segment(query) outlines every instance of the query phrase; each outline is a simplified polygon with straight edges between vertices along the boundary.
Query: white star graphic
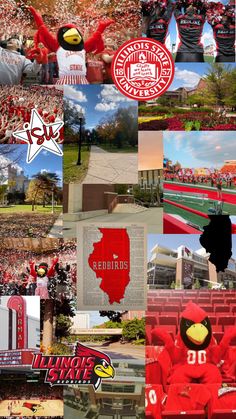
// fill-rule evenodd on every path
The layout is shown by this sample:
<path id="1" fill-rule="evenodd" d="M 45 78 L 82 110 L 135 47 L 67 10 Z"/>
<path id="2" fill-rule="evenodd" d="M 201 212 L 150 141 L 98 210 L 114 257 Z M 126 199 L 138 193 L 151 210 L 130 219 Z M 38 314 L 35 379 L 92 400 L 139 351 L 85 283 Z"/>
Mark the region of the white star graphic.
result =
<path id="1" fill-rule="evenodd" d="M 61 121 L 49 124 L 46 124 L 38 113 L 36 109 L 32 109 L 30 123 L 24 123 L 24 130 L 14 132 L 13 135 L 14 137 L 22 140 L 28 142 L 27 159 L 27 163 L 30 163 L 38 154 L 41 150 L 45 149 L 57 155 L 63 155 L 62 150 L 56 142 L 59 136 L 59 132 L 60 128 L 65 124 Z"/>

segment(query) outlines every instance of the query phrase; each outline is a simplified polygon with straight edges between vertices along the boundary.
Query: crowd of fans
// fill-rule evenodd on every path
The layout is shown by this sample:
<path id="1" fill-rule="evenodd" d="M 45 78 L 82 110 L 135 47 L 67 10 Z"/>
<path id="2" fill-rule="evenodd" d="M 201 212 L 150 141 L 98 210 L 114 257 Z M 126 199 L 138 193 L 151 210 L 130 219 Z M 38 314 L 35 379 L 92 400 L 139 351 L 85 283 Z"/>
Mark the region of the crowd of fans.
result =
<path id="1" fill-rule="evenodd" d="M 54 87 L 33 86 L 29 87 L 17 86 L 0 86 L 0 144 L 8 143 L 12 144 L 20 142 L 11 134 L 22 129 L 25 122 L 30 122 L 31 112 L 34 107 L 42 117 L 45 123 L 52 123 L 57 121 L 63 119 L 63 91 L 59 90 Z M 59 142 L 63 142 L 63 131 L 61 129 Z"/>
<path id="2" fill-rule="evenodd" d="M 46 384 L 36 383 L 33 385 L 24 381 L 15 380 L 13 379 L 8 381 L 4 380 L 4 386 L 1 386 L 0 391 L 0 400 L 20 400 L 18 399 L 25 400 L 32 399 L 36 400 L 41 399 L 39 400 L 44 400 L 63 399 L 63 392 L 61 387 L 55 386 L 52 387 Z"/>
<path id="3" fill-rule="evenodd" d="M 140 6 L 138 0 L 127 0 L 124 4 L 118 0 L 106 1 L 108 0 L 97 0 L 93 2 L 86 0 L 79 2 L 72 0 L 65 1 L 59 0 L 48 5 L 41 1 L 37 1 L 37 10 L 42 14 L 43 20 L 52 34 L 56 36 L 58 28 L 64 24 L 73 23 L 78 27 L 85 40 L 91 36 L 95 31 L 99 23 L 107 19 L 113 19 L 114 23 L 107 28 L 103 36 L 104 44 L 104 50 L 98 54 L 87 54 L 87 78 L 90 83 L 111 83 L 110 67 L 112 58 L 117 48 L 127 40 L 139 36 L 140 18 Z M 31 66 L 25 59 L 30 59 L 34 61 L 31 52 L 35 45 L 35 41 L 34 37 L 36 30 L 32 15 L 26 6 L 32 5 L 31 0 L 20 1 L 20 3 L 14 0 L 8 0 L 0 6 L 0 45 L 8 50 L 8 41 L 14 38 L 15 45 L 14 52 L 20 53 L 21 63 L 21 70 L 17 76 L 17 80 L 14 74 L 11 80 L 4 78 L 7 69 L 2 68 L 2 73 L 0 76 L 0 84 L 17 84 L 27 76 L 31 78 L 30 83 L 53 84 L 57 82 L 58 76 L 58 68 L 57 57 L 54 51 L 48 50 L 42 61 L 40 61 L 40 65 Z M 41 42 L 39 45 L 41 51 L 45 50 L 44 46 Z M 6 22 L 12 21 L 10 25 Z M 11 44 L 11 50 L 14 50 Z M 8 62 L 7 58 L 4 62 Z"/>
<path id="4" fill-rule="evenodd" d="M 229 172 L 224 173 L 216 172 L 217 173 L 201 174 L 197 175 L 192 173 L 192 170 L 186 169 L 184 173 L 182 171 L 170 172 L 164 172 L 164 180 L 170 181 L 175 181 L 183 183 L 200 184 L 204 184 L 213 187 L 217 187 L 218 184 L 221 184 L 222 187 L 231 188 L 236 187 L 236 175 Z"/>
<path id="5" fill-rule="evenodd" d="M 43 262 L 44 263 L 48 263 L 49 268 L 54 258 L 58 257 L 58 267 L 64 269 L 58 273 L 56 270 L 54 277 L 49 278 L 48 285 L 49 297 L 57 299 L 66 298 L 73 298 L 76 291 L 76 245 L 74 241 L 68 241 L 58 246 L 58 250 L 45 252 L 39 254 L 27 249 L 27 251 L 15 249 L 0 249 L 0 295 L 24 295 L 28 296 L 37 294 L 37 281 L 30 274 L 30 261 L 34 262 L 36 266 Z"/>

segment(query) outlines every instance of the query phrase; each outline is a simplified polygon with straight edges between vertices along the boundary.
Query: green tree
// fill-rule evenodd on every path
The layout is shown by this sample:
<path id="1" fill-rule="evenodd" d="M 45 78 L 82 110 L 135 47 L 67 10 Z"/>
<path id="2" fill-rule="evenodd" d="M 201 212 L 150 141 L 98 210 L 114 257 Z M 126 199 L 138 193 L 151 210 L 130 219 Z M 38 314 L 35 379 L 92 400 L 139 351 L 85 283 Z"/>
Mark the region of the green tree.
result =
<path id="1" fill-rule="evenodd" d="M 144 318 L 140 320 L 136 318 L 135 319 L 125 322 L 124 323 L 122 334 L 123 337 L 128 340 L 136 340 L 140 339 L 145 338 L 145 320 Z"/>
<path id="2" fill-rule="evenodd" d="M 7 189 L 7 185 L 0 185 L 0 201 L 4 202 L 3 201 L 6 194 Z"/>
<path id="3" fill-rule="evenodd" d="M 65 134 L 64 139 L 64 143 L 74 143 L 78 142 L 80 119 L 81 117 L 82 131 L 82 136 L 84 135 L 85 123 L 85 117 L 76 105 L 75 105 L 70 101 L 65 99 L 64 102 L 64 130 Z"/>
<path id="4" fill-rule="evenodd" d="M 227 94 L 225 98 L 225 104 L 230 107 L 231 107 L 233 112 L 234 111 L 236 110 L 236 69 L 234 68 L 232 68 L 226 75 L 227 90 Z"/>
<path id="5" fill-rule="evenodd" d="M 119 322 L 120 324 L 122 316 L 122 312 L 108 311 L 99 311 L 100 316 L 103 317 L 109 317 L 107 318 L 113 322 Z"/>
<path id="6" fill-rule="evenodd" d="M 201 287 L 200 283 L 198 279 L 196 279 L 196 280 L 193 287 L 195 289 L 200 289 Z"/>
<path id="7" fill-rule="evenodd" d="M 114 185 L 115 189 L 115 192 L 119 194 L 120 195 L 129 193 L 127 192 L 128 188 L 128 185 L 124 184 L 116 184 Z"/>
<path id="8" fill-rule="evenodd" d="M 208 69 L 208 73 L 206 75 L 203 79 L 206 81 L 207 85 L 207 91 L 209 95 L 213 98 L 216 105 L 220 106 L 224 105 L 225 101 L 225 99 L 228 93 L 227 90 L 227 84 L 228 86 L 227 78 L 230 72 L 230 67 L 220 63 L 212 63 Z"/>
<path id="9" fill-rule="evenodd" d="M 72 323 L 71 319 L 63 314 L 59 314 L 57 317 L 56 322 L 56 326 L 55 335 L 58 340 L 61 341 L 62 338 L 70 335 L 70 329 L 73 323 Z"/>

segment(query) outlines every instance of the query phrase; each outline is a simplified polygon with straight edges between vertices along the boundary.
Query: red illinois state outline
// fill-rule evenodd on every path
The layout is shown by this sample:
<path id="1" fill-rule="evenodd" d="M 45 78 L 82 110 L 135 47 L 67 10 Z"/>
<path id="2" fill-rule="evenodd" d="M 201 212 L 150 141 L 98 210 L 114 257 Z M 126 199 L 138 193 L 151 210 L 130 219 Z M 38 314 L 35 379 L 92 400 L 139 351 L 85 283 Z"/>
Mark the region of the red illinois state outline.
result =
<path id="1" fill-rule="evenodd" d="M 130 281 L 130 241 L 126 229 L 118 228 L 99 228 L 99 230 L 103 235 L 100 241 L 93 245 L 94 249 L 88 259 L 89 266 L 95 273 L 97 278 L 101 278 L 100 289 L 108 295 L 109 301 L 110 304 L 119 303 L 124 296 L 126 288 Z"/>

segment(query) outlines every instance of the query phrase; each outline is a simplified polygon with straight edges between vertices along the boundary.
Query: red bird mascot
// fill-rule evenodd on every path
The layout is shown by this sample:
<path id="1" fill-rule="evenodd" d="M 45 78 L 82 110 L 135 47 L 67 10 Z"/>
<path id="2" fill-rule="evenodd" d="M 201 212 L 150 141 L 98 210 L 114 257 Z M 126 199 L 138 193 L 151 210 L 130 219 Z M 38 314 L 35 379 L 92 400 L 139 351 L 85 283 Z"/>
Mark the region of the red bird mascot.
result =
<path id="1" fill-rule="evenodd" d="M 222 377 L 218 365 L 227 355 L 227 351 L 231 341 L 236 335 L 236 327 L 232 327 L 226 331 L 220 343 L 218 345 L 212 335 L 211 325 L 207 313 L 196 304 L 189 302 L 186 307 L 181 316 L 180 325 L 180 329 L 175 342 L 167 332 L 155 328 L 152 333 L 154 338 L 159 338 L 165 343 L 165 347 L 170 357 L 172 363 L 172 367 L 169 379 L 169 383 L 190 383 L 194 382 L 203 383 L 222 383 Z"/>
<path id="2" fill-rule="evenodd" d="M 86 53 L 93 52 L 94 54 L 98 54 L 104 50 L 104 45 L 102 37 L 103 31 L 115 21 L 111 20 L 107 20 L 99 24 L 97 29 L 91 37 L 84 41 L 81 33 L 75 24 L 67 24 L 60 27 L 56 37 L 53 36 L 45 25 L 41 15 L 31 6 L 27 7 L 31 12 L 34 18 L 38 30 L 36 34 L 37 42 L 42 42 L 47 49 L 51 52 L 55 52 L 57 54 L 57 58 L 59 69 L 59 79 L 57 84 L 88 84 L 86 77 Z"/>

